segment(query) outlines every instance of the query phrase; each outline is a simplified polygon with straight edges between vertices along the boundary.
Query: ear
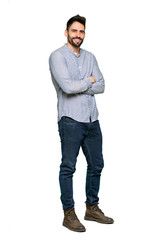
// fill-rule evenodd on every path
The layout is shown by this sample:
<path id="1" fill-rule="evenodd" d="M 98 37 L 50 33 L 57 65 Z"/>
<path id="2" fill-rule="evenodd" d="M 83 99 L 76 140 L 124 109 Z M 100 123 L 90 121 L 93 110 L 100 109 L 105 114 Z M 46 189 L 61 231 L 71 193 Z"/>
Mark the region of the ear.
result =
<path id="1" fill-rule="evenodd" d="M 68 32 L 69 31 L 65 30 L 64 34 L 67 38 L 68 34 Z"/>

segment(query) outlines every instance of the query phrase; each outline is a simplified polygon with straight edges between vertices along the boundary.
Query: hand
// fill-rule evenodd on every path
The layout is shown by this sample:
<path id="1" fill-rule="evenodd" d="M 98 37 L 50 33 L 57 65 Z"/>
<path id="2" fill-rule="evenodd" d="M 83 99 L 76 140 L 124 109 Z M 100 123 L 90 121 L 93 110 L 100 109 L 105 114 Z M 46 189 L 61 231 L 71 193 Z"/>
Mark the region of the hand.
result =
<path id="1" fill-rule="evenodd" d="M 90 76 L 90 78 L 92 82 L 92 84 L 95 83 L 95 78 L 92 76 Z"/>

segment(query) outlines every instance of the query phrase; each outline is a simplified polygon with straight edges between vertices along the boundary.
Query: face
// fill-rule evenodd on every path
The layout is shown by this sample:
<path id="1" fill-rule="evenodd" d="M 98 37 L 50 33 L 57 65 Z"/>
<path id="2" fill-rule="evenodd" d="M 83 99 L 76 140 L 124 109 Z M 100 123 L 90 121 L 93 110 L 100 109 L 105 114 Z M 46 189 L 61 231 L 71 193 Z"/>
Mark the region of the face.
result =
<path id="1" fill-rule="evenodd" d="M 84 25 L 78 22 L 74 22 L 70 27 L 68 31 L 66 29 L 65 32 L 65 36 L 66 36 L 69 43 L 70 44 L 74 47 L 79 48 L 81 45 L 85 37 L 85 30 Z"/>

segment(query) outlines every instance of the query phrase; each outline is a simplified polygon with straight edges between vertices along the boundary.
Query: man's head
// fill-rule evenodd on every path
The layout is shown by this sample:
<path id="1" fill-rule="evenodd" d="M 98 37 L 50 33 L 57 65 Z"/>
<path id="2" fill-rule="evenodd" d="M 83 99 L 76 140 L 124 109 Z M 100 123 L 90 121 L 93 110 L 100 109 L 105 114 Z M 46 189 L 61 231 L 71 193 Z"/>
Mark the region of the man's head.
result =
<path id="1" fill-rule="evenodd" d="M 77 15 L 68 20 L 65 32 L 65 37 L 66 35 L 69 44 L 76 48 L 79 48 L 81 45 L 84 39 L 85 35 L 85 27 L 86 19 L 84 17 Z"/>
<path id="2" fill-rule="evenodd" d="M 86 18 L 79 15 L 75 15 L 77 16 L 74 16 L 68 20 L 66 27 L 66 29 L 68 32 L 70 27 L 74 22 L 78 22 L 82 24 L 83 26 L 84 24 L 84 28 L 85 30 Z"/>

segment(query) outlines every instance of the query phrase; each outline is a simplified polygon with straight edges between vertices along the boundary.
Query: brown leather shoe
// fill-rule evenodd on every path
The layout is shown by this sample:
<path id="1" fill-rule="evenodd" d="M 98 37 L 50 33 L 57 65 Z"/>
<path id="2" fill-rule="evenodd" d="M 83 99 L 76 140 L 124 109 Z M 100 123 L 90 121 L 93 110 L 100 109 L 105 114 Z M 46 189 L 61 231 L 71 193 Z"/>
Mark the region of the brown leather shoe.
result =
<path id="1" fill-rule="evenodd" d="M 98 207 L 97 203 L 96 205 L 86 205 L 86 211 L 84 219 L 86 220 L 95 221 L 99 223 L 110 224 L 114 223 L 114 220 L 112 218 L 106 217 L 99 207 Z"/>
<path id="2" fill-rule="evenodd" d="M 86 230 L 85 228 L 80 222 L 76 215 L 74 208 L 68 210 L 64 210 L 64 215 L 63 226 L 64 226 L 73 231 L 80 232 L 85 232 Z"/>

